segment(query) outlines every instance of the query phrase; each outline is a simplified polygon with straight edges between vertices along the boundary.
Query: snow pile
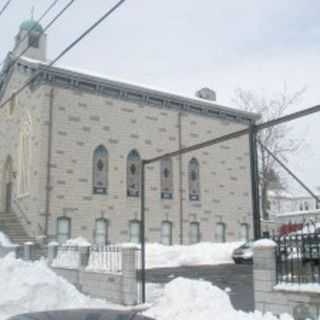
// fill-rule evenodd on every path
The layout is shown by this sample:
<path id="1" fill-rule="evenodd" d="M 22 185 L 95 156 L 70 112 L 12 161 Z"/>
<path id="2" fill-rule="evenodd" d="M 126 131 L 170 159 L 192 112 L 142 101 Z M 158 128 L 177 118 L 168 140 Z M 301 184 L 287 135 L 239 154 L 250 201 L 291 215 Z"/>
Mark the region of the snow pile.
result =
<path id="1" fill-rule="evenodd" d="M 84 247 L 91 246 L 91 244 L 88 240 L 83 237 L 79 237 L 67 240 L 63 245 L 64 246 Z"/>
<path id="2" fill-rule="evenodd" d="M 80 253 L 77 247 L 59 247 L 58 250 L 56 258 L 53 260 L 52 265 L 53 267 L 57 267 L 73 269 L 78 269 L 80 265 Z"/>
<path id="3" fill-rule="evenodd" d="M 294 283 L 280 283 L 274 287 L 275 290 L 286 291 L 300 292 L 317 293 L 319 294 L 320 292 L 320 284 L 316 283 L 304 283 L 300 284 Z"/>
<path id="4" fill-rule="evenodd" d="M 203 242 L 197 244 L 186 246 L 179 245 L 167 246 L 155 243 L 150 243 L 146 244 L 146 267 L 149 269 L 153 268 L 186 266 L 201 265 L 209 265 L 228 263 L 232 263 L 232 251 L 244 243 L 242 242 L 216 243 Z"/>
<path id="5" fill-rule="evenodd" d="M 49 269 L 44 261 L 38 261 L 34 263 L 16 259 L 13 254 L 9 254 L 4 258 L 0 260 L 0 293 L 0 320 L 3 320 L 10 316 L 21 313 L 35 311 L 41 311 L 57 309 L 86 308 L 106 308 L 111 306 L 100 300 L 92 299 L 82 294 L 72 285 Z"/>
<path id="6" fill-rule="evenodd" d="M 143 315 L 159 320 L 209 320 L 215 319 L 224 320 L 278 320 L 277 317 L 269 313 L 263 314 L 257 311 L 253 313 L 247 313 L 240 311 L 236 311 L 231 304 L 228 294 L 206 281 L 177 278 L 171 282 L 165 287 L 163 296 L 149 309 Z M 279 320 L 294 320 L 288 315 L 281 315 Z"/>
<path id="7" fill-rule="evenodd" d="M 2 232 L 0 230 L 0 246 L 7 247 L 14 246 L 14 245 L 10 240 L 7 235 L 6 235 Z"/>

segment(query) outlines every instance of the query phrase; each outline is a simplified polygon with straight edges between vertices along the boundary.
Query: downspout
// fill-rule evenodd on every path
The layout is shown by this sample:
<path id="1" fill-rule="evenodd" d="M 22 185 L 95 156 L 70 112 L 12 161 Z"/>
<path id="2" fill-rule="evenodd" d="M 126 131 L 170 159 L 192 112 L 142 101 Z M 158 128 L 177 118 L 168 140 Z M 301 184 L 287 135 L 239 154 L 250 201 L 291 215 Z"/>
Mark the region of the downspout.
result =
<path id="1" fill-rule="evenodd" d="M 48 240 L 49 219 L 50 201 L 51 177 L 50 171 L 52 152 L 52 142 L 53 122 L 52 124 L 53 116 L 54 92 L 54 88 L 50 88 L 49 103 L 49 111 L 48 132 L 48 139 L 47 160 L 47 177 L 46 182 L 47 180 L 46 191 L 46 199 L 45 220 L 45 235 Z"/>
<path id="2" fill-rule="evenodd" d="M 180 231 L 179 240 L 181 245 L 183 245 L 184 239 L 184 231 L 183 222 L 184 218 L 183 211 L 183 178 L 182 173 L 183 175 L 182 160 L 182 154 L 178 154 L 179 172 L 179 213 Z M 178 147 L 180 151 L 182 148 L 182 113 L 180 110 L 178 113 Z"/>

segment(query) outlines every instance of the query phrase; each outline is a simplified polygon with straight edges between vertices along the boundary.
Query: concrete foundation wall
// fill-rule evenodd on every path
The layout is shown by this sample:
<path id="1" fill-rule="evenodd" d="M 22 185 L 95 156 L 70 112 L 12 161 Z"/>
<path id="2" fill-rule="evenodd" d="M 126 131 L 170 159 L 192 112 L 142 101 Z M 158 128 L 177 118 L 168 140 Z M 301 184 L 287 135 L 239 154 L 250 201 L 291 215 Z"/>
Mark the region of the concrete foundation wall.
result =
<path id="1" fill-rule="evenodd" d="M 263 313 L 270 312 L 278 315 L 284 313 L 292 315 L 295 320 L 302 320 L 307 319 L 314 320 L 319 318 L 320 314 L 320 294 L 300 291 L 295 292 L 290 290 L 279 290 L 275 289 L 276 284 L 276 258 L 275 253 L 276 247 L 265 247 L 261 246 L 254 249 L 254 271 L 253 269 L 254 281 L 255 308 Z"/>

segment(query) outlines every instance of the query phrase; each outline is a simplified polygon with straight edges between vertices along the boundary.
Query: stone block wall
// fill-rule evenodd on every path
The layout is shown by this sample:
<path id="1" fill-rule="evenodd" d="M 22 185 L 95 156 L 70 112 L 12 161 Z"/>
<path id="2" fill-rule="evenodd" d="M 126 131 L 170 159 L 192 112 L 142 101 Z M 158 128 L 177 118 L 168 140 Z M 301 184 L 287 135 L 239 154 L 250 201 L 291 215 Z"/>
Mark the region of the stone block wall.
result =
<path id="1" fill-rule="evenodd" d="M 292 315 L 295 320 L 303 320 L 307 319 L 314 320 L 318 319 L 320 315 L 320 293 L 310 292 L 305 292 L 301 290 L 292 291 L 288 285 L 288 290 L 284 289 L 280 290 L 275 287 L 277 283 L 276 274 L 276 244 L 266 246 L 258 243 L 254 250 L 254 271 L 253 269 L 254 285 L 255 309 L 264 313 L 269 312 L 278 315 L 285 313 Z"/>

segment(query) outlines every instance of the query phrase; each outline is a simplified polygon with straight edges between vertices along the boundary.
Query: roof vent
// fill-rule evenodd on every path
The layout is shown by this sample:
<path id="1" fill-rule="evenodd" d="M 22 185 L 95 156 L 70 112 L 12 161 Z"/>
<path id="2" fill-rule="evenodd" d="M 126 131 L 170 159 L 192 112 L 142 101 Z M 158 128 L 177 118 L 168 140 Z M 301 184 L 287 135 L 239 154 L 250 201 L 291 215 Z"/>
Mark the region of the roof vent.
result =
<path id="1" fill-rule="evenodd" d="M 215 91 L 212 90 L 206 87 L 199 90 L 195 93 L 196 97 L 207 100 L 212 101 L 216 101 L 216 95 Z"/>

